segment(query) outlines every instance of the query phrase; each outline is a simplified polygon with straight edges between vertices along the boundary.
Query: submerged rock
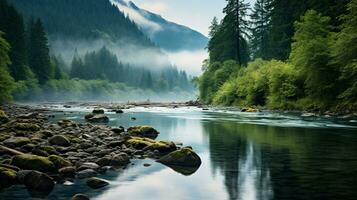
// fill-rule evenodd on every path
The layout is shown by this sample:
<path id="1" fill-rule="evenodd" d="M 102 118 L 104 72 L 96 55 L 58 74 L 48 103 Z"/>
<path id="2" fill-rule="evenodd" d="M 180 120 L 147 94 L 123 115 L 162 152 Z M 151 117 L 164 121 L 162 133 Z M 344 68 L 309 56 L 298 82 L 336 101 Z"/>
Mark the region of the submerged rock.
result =
<path id="1" fill-rule="evenodd" d="M 55 166 L 48 158 L 34 155 L 28 154 L 24 154 L 22 155 L 17 155 L 13 157 L 10 163 L 12 165 L 19 167 L 20 169 L 31 170 L 35 170 L 43 172 L 55 171 Z"/>
<path id="2" fill-rule="evenodd" d="M 77 194 L 73 196 L 71 200 L 90 200 L 89 197 L 85 196 L 87 195 L 81 194 Z"/>
<path id="3" fill-rule="evenodd" d="M 151 138 L 155 139 L 158 136 L 159 132 L 157 130 L 150 126 L 133 126 L 128 128 L 128 133 L 133 136 L 135 136 Z"/>
<path id="4" fill-rule="evenodd" d="M 60 135 L 56 135 L 54 136 L 49 139 L 49 143 L 52 145 L 65 146 L 65 147 L 70 146 L 70 142 L 69 139 L 68 139 L 64 136 Z"/>
<path id="5" fill-rule="evenodd" d="M 7 188 L 17 183 L 16 175 L 16 171 L 12 169 L 3 167 L 0 167 L 0 190 Z"/>
<path id="6" fill-rule="evenodd" d="M 50 194 L 54 187 L 55 183 L 54 183 L 53 179 L 46 174 L 41 172 L 35 171 L 31 171 L 27 173 L 26 173 L 23 180 L 23 183 L 27 188 L 32 195 L 35 194 L 34 196 L 46 196 L 49 194 Z"/>
<path id="7" fill-rule="evenodd" d="M 106 180 L 94 177 L 90 178 L 89 178 L 86 183 L 87 183 L 88 186 L 94 189 L 98 189 L 106 186 L 109 185 L 109 181 L 108 183 Z"/>

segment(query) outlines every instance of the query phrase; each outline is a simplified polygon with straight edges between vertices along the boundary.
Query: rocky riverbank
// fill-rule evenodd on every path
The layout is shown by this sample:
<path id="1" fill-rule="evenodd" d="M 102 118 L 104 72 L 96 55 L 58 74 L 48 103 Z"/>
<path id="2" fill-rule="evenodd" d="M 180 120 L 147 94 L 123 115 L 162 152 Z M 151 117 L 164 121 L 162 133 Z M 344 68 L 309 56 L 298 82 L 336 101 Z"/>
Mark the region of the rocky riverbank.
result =
<path id="1" fill-rule="evenodd" d="M 50 194 L 56 184 L 61 184 L 65 182 L 71 182 L 75 179 L 85 179 L 89 188 L 96 189 L 107 186 L 109 182 L 97 177 L 108 170 L 112 170 L 124 168 L 134 159 L 150 158 L 162 163 L 183 174 L 188 175 L 194 173 L 202 163 L 199 157 L 190 147 L 178 147 L 175 143 L 168 141 L 159 141 L 155 140 L 159 133 L 155 128 L 149 126 L 113 127 L 95 124 L 97 122 L 107 122 L 108 119 L 103 110 L 97 109 L 83 117 L 90 123 L 80 124 L 70 120 L 64 119 L 55 123 L 51 123 L 47 120 L 52 117 L 52 111 L 48 109 L 36 109 L 30 106 L 8 105 L 0 108 L 0 191 L 17 184 L 25 185 L 32 197 L 45 197 Z M 72 199 L 82 199 L 83 195 L 77 195 Z M 120 114 L 120 107 L 115 108 Z"/>

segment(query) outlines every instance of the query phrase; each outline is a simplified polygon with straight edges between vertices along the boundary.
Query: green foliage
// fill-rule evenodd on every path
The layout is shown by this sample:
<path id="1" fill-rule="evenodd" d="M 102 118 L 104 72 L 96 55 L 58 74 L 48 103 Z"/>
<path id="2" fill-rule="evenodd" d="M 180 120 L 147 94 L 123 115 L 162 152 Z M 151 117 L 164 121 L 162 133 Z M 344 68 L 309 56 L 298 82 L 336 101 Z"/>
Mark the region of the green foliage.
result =
<path id="1" fill-rule="evenodd" d="M 14 88 L 14 80 L 11 76 L 8 71 L 8 66 L 11 62 L 8 54 L 10 49 L 10 47 L 6 40 L 2 37 L 4 33 L 0 32 L 0 103 L 3 103 L 12 100 L 12 98 L 11 93 Z"/>

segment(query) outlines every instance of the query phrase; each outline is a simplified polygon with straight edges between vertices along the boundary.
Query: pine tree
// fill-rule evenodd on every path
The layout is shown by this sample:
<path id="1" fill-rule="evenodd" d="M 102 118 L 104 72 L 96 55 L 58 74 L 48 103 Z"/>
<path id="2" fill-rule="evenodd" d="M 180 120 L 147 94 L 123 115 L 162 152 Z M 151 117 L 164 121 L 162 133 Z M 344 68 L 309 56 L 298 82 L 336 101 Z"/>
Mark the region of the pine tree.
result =
<path id="1" fill-rule="evenodd" d="M 249 23 L 247 19 L 247 13 L 249 8 L 249 4 L 245 3 L 244 0 L 227 0 L 228 2 L 227 6 L 224 9 L 225 16 L 218 30 L 211 39 L 208 49 L 210 54 L 210 59 L 213 61 L 222 61 L 232 59 L 245 66 L 249 60 L 249 53 L 247 39 L 249 36 L 248 31 L 249 27 Z"/>
<path id="2" fill-rule="evenodd" d="M 30 67 L 36 75 L 38 79 L 40 84 L 45 84 L 51 77 L 52 70 L 50 60 L 49 52 L 48 41 L 44 28 L 40 19 L 35 22 L 31 19 L 28 27 L 28 31 L 29 37 L 28 36 L 29 65 Z"/>
<path id="3" fill-rule="evenodd" d="M 251 14 L 252 24 L 253 24 L 252 31 L 251 45 L 253 58 L 261 58 L 266 59 L 268 58 L 269 50 L 269 33 L 271 26 L 271 0 L 257 0 L 255 4 L 254 3 L 253 13 Z"/>

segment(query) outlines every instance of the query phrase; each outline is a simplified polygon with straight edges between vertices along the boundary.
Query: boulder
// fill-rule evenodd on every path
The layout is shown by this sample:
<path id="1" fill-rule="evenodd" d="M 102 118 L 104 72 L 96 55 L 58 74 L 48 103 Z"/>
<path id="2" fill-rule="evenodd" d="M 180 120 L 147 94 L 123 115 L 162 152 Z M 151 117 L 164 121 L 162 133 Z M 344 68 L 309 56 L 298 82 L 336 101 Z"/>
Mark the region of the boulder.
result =
<path id="1" fill-rule="evenodd" d="M 151 150 L 149 151 L 154 151 L 156 150 L 160 152 L 161 153 L 168 153 L 176 150 L 177 148 L 175 144 L 173 142 L 157 141 L 147 138 L 136 137 L 132 137 L 126 141 L 125 144 L 134 148 L 146 151 Z"/>
<path id="2" fill-rule="evenodd" d="M 85 196 L 87 195 L 81 194 L 77 194 L 75 195 L 70 199 L 73 200 L 90 200 L 89 197 Z"/>
<path id="3" fill-rule="evenodd" d="M 132 136 L 145 137 L 154 139 L 158 136 L 159 132 L 157 130 L 150 126 L 133 126 L 128 128 L 128 133 Z"/>
<path id="4" fill-rule="evenodd" d="M 48 158 L 34 155 L 28 154 L 24 154 L 20 155 L 17 155 L 12 158 L 10 164 L 20 168 L 21 169 L 30 170 L 34 170 L 44 172 L 48 172 L 53 171 L 55 170 L 55 166 Z"/>
<path id="5" fill-rule="evenodd" d="M 17 183 L 16 174 L 17 172 L 14 170 L 9 168 L 1 167 L 0 168 L 0 190 L 7 188 Z"/>
<path id="6" fill-rule="evenodd" d="M 114 127 L 116 128 L 112 128 L 111 131 L 117 134 L 119 134 L 125 132 L 125 131 L 124 127 Z"/>
<path id="7" fill-rule="evenodd" d="M 49 143 L 52 145 L 65 146 L 65 147 L 70 146 L 70 141 L 64 136 L 60 135 L 56 135 L 54 136 L 49 139 Z"/>
<path id="8" fill-rule="evenodd" d="M 24 177 L 23 178 L 23 183 L 31 193 L 38 193 L 45 196 L 49 194 L 50 194 L 53 189 L 55 184 L 52 178 L 50 177 L 46 174 L 41 172 L 35 171 L 31 171 L 27 173 L 26 173 Z"/>
<path id="9" fill-rule="evenodd" d="M 201 161 L 200 157 L 190 148 L 186 147 L 181 149 L 180 149 L 170 153 L 168 155 L 164 156 L 157 161 L 161 163 L 169 166 L 173 166 L 192 167 L 198 167 L 201 165 Z"/>
<path id="10" fill-rule="evenodd" d="M 0 124 L 2 124 L 6 123 L 10 121 L 9 118 L 3 110 L 0 110 Z"/>
<path id="11" fill-rule="evenodd" d="M 87 163 L 83 163 L 80 167 L 79 166 L 77 170 L 80 171 L 88 169 L 97 170 L 100 166 L 98 164 L 90 162 L 85 162 Z"/>
<path id="12" fill-rule="evenodd" d="M 111 165 L 111 158 L 107 157 L 103 157 L 99 159 L 95 162 L 100 166 L 107 166 Z"/>
<path id="13" fill-rule="evenodd" d="M 100 114 L 104 114 L 106 112 L 102 109 L 95 109 L 91 112 L 96 115 Z"/>
<path id="14" fill-rule="evenodd" d="M 37 124 L 29 123 L 15 123 L 14 126 L 15 129 L 22 131 L 33 131 L 31 132 L 39 131 L 40 129 L 40 128 Z"/>
<path id="15" fill-rule="evenodd" d="M 111 160 L 110 164 L 114 166 L 120 166 L 125 165 L 129 163 L 130 163 L 130 161 L 129 156 L 125 153 L 119 153 L 121 154 L 114 155 L 111 159 Z"/>
<path id="16" fill-rule="evenodd" d="M 58 170 L 61 176 L 67 178 L 67 177 L 69 178 L 73 178 L 75 177 L 76 171 L 75 167 L 65 167 L 63 168 L 62 168 Z"/>
<path id="17" fill-rule="evenodd" d="M 98 114 L 96 115 L 95 115 L 89 118 L 86 118 L 87 121 L 94 123 L 107 123 L 109 122 L 109 118 L 106 115 L 102 114 Z"/>
<path id="18" fill-rule="evenodd" d="M 7 146 L 14 147 L 20 147 L 27 144 L 31 142 L 31 140 L 29 138 L 25 137 L 12 137 L 8 139 L 2 142 Z"/>
<path id="19" fill-rule="evenodd" d="M 54 164 L 56 169 L 60 169 L 66 167 L 68 167 L 72 165 L 71 162 L 70 162 L 59 156 L 55 155 L 52 155 L 47 158 Z"/>
<path id="20" fill-rule="evenodd" d="M 77 177 L 80 179 L 82 179 L 96 176 L 97 174 L 97 172 L 92 169 L 88 169 L 81 171 L 77 173 Z"/>
<path id="21" fill-rule="evenodd" d="M 94 177 L 90 178 L 89 178 L 86 183 L 87 183 L 88 186 L 94 189 L 98 189 L 106 186 L 109 185 L 109 181 L 108 183 L 106 180 Z"/>
<path id="22" fill-rule="evenodd" d="M 243 112 L 250 112 L 248 113 L 260 112 L 260 110 L 256 108 L 244 108 L 240 111 Z"/>

